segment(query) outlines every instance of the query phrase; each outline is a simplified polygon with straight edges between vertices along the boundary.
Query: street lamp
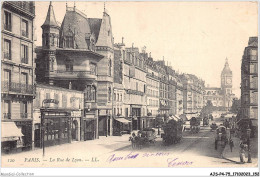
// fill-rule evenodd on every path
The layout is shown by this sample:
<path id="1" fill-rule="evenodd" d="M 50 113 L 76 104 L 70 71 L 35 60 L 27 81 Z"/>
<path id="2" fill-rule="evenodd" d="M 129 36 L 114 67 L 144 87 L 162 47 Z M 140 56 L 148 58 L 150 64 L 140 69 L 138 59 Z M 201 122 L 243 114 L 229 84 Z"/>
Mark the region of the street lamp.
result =
<path id="1" fill-rule="evenodd" d="M 252 163 L 251 156 L 251 152 L 250 141 L 251 129 L 249 128 L 246 129 L 247 137 L 248 151 L 248 163 Z"/>

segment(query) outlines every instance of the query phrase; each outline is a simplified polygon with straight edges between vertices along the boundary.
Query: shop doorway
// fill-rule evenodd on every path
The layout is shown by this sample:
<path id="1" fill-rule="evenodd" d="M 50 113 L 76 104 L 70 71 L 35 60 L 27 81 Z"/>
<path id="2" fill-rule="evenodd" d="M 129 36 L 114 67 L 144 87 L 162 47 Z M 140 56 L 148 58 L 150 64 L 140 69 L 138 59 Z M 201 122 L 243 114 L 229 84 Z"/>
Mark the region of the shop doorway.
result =
<path id="1" fill-rule="evenodd" d="M 78 139 L 78 124 L 77 120 L 74 120 L 72 124 L 72 128 L 71 133 L 72 141 L 77 141 Z"/>

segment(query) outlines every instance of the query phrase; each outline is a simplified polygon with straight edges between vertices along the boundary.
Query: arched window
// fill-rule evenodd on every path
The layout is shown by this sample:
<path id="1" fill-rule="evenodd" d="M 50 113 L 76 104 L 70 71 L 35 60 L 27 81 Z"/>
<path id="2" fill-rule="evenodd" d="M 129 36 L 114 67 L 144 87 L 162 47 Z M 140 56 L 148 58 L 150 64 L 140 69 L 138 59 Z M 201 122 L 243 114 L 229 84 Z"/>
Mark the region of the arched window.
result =
<path id="1" fill-rule="evenodd" d="M 96 100 L 96 90 L 95 86 L 89 85 L 88 85 L 85 91 L 85 99 L 88 101 L 95 102 Z"/>

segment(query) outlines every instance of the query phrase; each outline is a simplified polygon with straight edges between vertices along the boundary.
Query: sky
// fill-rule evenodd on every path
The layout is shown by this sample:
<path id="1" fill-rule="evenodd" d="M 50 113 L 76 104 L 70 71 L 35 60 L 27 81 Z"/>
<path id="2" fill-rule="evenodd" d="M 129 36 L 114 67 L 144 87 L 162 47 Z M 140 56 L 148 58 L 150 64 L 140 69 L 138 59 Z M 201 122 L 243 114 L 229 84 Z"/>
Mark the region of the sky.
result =
<path id="1" fill-rule="evenodd" d="M 141 49 L 145 45 L 147 53 L 151 52 L 152 57 L 156 60 L 164 60 L 176 70 L 180 73 L 187 73 L 194 74 L 205 81 L 205 86 L 220 87 L 220 75 L 225 63 L 225 59 L 228 58 L 230 67 L 233 72 L 233 93 L 240 98 L 241 66 L 241 61 L 244 49 L 247 46 L 249 37 L 258 35 L 258 11 L 256 2 L 105 2 L 106 10 L 111 17 L 112 29 L 115 43 L 121 42 L 124 36 L 124 42 L 129 48 L 134 42 L 134 47 L 138 47 Z M 104 7 L 104 2 L 76 2 L 76 8 L 84 13 L 91 18 L 102 18 Z M 44 22 L 48 11 L 49 2 L 42 2 L 36 2 L 36 15 L 35 19 L 37 40 L 35 45 L 40 46 L 42 33 L 41 26 Z M 62 23 L 66 10 L 66 2 L 52 1 L 55 15 L 58 22 Z M 74 2 L 67 2 L 69 7 L 74 7 Z"/>

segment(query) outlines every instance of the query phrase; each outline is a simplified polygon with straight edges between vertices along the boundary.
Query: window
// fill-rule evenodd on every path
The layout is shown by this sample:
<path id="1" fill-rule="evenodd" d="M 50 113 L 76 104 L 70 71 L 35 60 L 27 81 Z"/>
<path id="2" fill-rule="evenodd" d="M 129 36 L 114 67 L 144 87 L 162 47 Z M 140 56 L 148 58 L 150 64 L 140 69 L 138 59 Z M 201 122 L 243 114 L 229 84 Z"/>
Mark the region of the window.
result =
<path id="1" fill-rule="evenodd" d="M 70 61 L 69 63 L 66 63 L 66 71 L 73 71 L 73 65 Z"/>
<path id="2" fill-rule="evenodd" d="M 125 108 L 125 116 L 128 117 L 128 108 Z"/>
<path id="3" fill-rule="evenodd" d="M 21 73 L 21 85 L 22 93 L 27 93 L 28 89 L 28 74 L 26 73 Z"/>
<path id="4" fill-rule="evenodd" d="M 138 82 L 136 82 L 136 89 L 138 92 Z"/>
<path id="5" fill-rule="evenodd" d="M 119 92 L 117 95 L 117 101 L 119 101 Z"/>
<path id="6" fill-rule="evenodd" d="M 62 107 L 65 108 L 67 107 L 67 96 L 64 94 L 62 94 Z"/>
<path id="7" fill-rule="evenodd" d="M 27 64 L 28 64 L 28 46 L 22 44 L 21 47 L 21 55 L 22 59 L 21 62 Z"/>
<path id="8" fill-rule="evenodd" d="M 122 101 L 122 94 L 120 94 L 120 101 Z"/>
<path id="9" fill-rule="evenodd" d="M 116 93 L 114 93 L 114 100 L 116 100 Z"/>
<path id="10" fill-rule="evenodd" d="M 59 94 L 55 93 L 54 94 L 54 99 L 58 101 L 60 101 L 59 98 Z M 57 106 L 58 108 L 58 104 L 54 104 L 56 108 Z"/>
<path id="11" fill-rule="evenodd" d="M 27 106 L 27 102 L 26 101 L 22 101 L 21 104 L 21 118 L 28 118 Z"/>
<path id="12" fill-rule="evenodd" d="M 90 85 L 87 86 L 86 95 L 86 100 L 88 101 L 95 102 L 96 100 L 96 88 L 94 86 Z"/>
<path id="13" fill-rule="evenodd" d="M 11 41 L 10 40 L 4 39 L 4 58 L 7 59 L 11 60 Z"/>
<path id="14" fill-rule="evenodd" d="M 5 68 L 4 73 L 4 81 L 8 86 L 9 87 L 11 80 L 11 71 L 10 70 L 6 70 Z"/>
<path id="15" fill-rule="evenodd" d="M 66 36 L 65 44 L 65 48 L 74 48 L 74 45 L 73 36 Z"/>
<path id="16" fill-rule="evenodd" d="M 27 37 L 28 37 L 28 21 L 27 21 L 23 19 L 22 22 L 22 29 L 21 33 L 22 31 L 22 36 Z"/>
<path id="17" fill-rule="evenodd" d="M 4 105 L 3 106 L 4 108 L 3 112 L 4 116 L 3 114 L 4 119 L 11 119 L 11 105 L 10 100 L 4 100 Z"/>
<path id="18" fill-rule="evenodd" d="M 114 115 L 116 115 L 116 108 L 114 108 Z"/>
<path id="19" fill-rule="evenodd" d="M 11 19 L 11 13 L 6 11 L 4 13 L 4 29 L 10 31 L 12 30 Z"/>
<path id="20" fill-rule="evenodd" d="M 96 71 L 97 73 L 96 68 L 97 70 L 96 64 L 91 63 L 90 66 L 90 70 L 91 74 L 96 75 L 97 74 Z"/>

